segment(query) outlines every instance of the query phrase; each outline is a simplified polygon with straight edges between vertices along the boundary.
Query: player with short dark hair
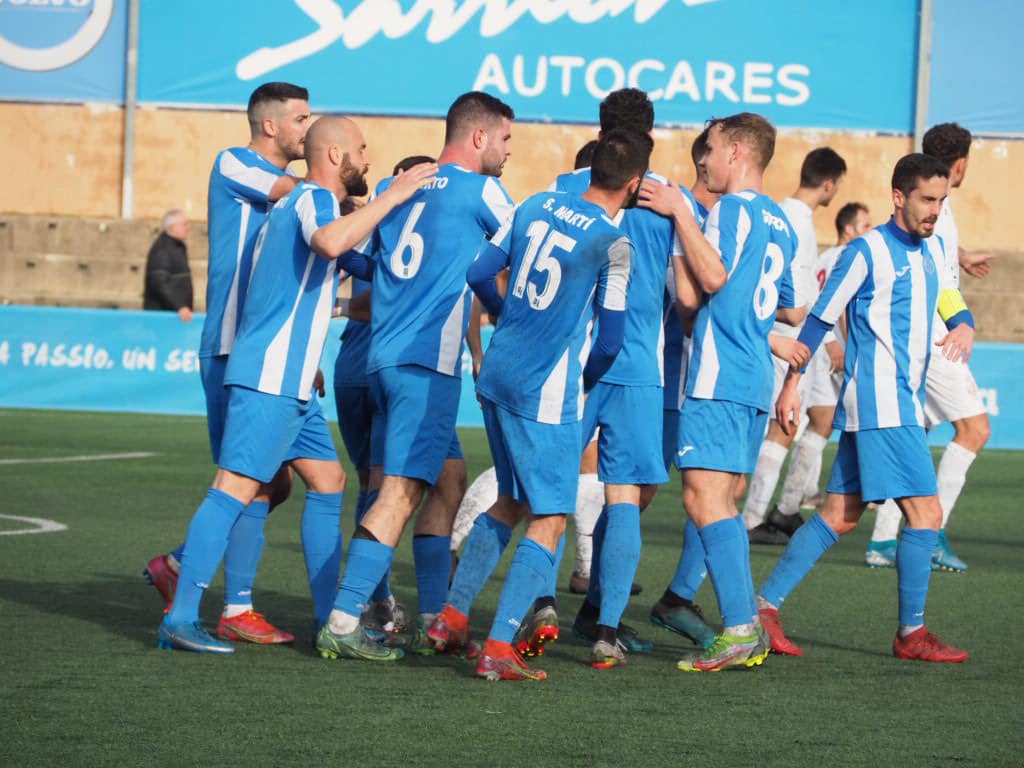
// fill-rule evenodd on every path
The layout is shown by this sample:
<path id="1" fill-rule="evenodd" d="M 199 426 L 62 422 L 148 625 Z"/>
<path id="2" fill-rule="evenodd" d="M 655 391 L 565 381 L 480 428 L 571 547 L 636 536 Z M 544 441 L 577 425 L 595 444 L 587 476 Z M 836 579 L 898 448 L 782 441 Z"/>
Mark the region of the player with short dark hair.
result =
<path id="1" fill-rule="evenodd" d="M 423 639 L 424 631 L 444 604 L 451 568 L 450 541 L 452 524 L 466 486 L 466 470 L 455 426 L 461 389 L 461 356 L 470 310 L 465 275 L 485 236 L 493 235 L 511 214 L 514 203 L 497 178 L 510 153 L 512 109 L 493 97 L 472 91 L 457 98 L 448 112 L 445 146 L 438 158 L 440 169 L 433 182 L 388 216 L 360 248 L 373 256 L 378 266 L 374 279 L 371 333 L 367 372 L 381 434 L 370 464 L 382 466 L 383 476 L 379 494 L 367 511 L 354 536 L 330 620 L 319 633 L 317 645 L 324 658 L 343 657 L 391 661 L 401 656 L 392 648 L 382 655 L 364 652 L 360 616 L 378 584 L 390 568 L 394 550 L 406 525 L 430 486 L 438 503 L 427 504 L 417 517 L 413 541 L 419 605 L 414 651 L 432 652 Z M 376 190 L 380 195 L 403 175 L 383 180 Z"/>
<path id="2" fill-rule="evenodd" d="M 598 142 L 595 138 L 584 144 L 578 151 L 574 159 L 574 170 L 590 167 L 592 163 L 593 154 Z"/>
<path id="3" fill-rule="evenodd" d="M 771 400 L 772 351 L 788 359 L 806 362 L 805 351 L 794 340 L 770 333 L 775 317 L 798 324 L 805 312 L 796 302 L 792 264 L 796 245 L 787 217 L 775 203 L 760 192 L 764 171 L 774 152 L 775 128 L 759 114 L 743 113 L 711 122 L 704 162 L 708 173 L 708 189 L 724 194 L 708 215 L 703 232 L 677 189 L 646 182 L 641 193 L 642 204 L 672 216 L 685 253 L 675 268 L 678 301 L 697 312 L 675 463 L 682 472 L 684 507 L 697 527 L 723 618 L 724 630 L 702 654 L 679 661 L 678 668 L 685 671 L 713 671 L 728 667 L 749 667 L 761 664 L 769 651 L 760 631 L 750 571 L 749 542 L 735 503 L 736 488 L 743 474 L 752 472 Z"/>
<path id="4" fill-rule="evenodd" d="M 523 614 L 555 577 L 567 516 L 576 506 L 577 474 L 563 472 L 566 458 L 579 456 L 582 444 L 580 423 L 584 397 L 613 363 L 623 343 L 626 307 L 634 256 L 631 244 L 612 220 L 632 200 L 644 174 L 652 144 L 648 135 L 614 130 L 602 135 L 594 153 L 591 182 L 582 195 L 549 191 L 531 197 L 521 205 L 468 271 L 468 282 L 492 316 L 501 316 L 482 365 L 477 387 L 499 484 L 498 502 L 476 520 L 454 578 L 447 603 L 428 633 L 438 650 L 461 650 L 469 645 L 468 614 L 473 601 L 490 576 L 510 538 L 512 527 L 529 512 L 527 531 L 516 550 L 489 635 L 477 666 L 476 675 L 492 680 L 544 680 L 546 673 L 529 667 L 512 644 Z M 495 276 L 505 268 L 510 268 L 510 286 L 504 299 L 497 290 Z M 588 330 L 596 319 L 598 331 L 590 349 Z"/>
<path id="5" fill-rule="evenodd" d="M 870 226 L 863 226 L 863 220 L 870 212 L 865 204 L 857 202 L 848 202 L 841 207 L 837 213 L 835 223 L 838 244 L 844 245 L 862 234 L 870 228 Z"/>
<path id="6" fill-rule="evenodd" d="M 247 117 L 250 128 L 250 145 L 226 149 L 218 154 L 210 174 L 208 196 L 209 255 L 206 300 L 207 311 L 200 343 L 200 372 L 206 403 L 209 439 L 214 463 L 218 462 L 227 413 L 227 392 L 223 378 L 245 302 L 257 236 L 274 203 L 293 189 L 298 180 L 287 169 L 290 162 L 302 158 L 310 116 L 307 89 L 289 83 L 273 82 L 260 85 L 250 96 Z M 216 632 L 222 639 L 266 643 L 290 642 L 294 636 L 275 627 L 253 608 L 252 588 L 264 543 L 263 528 L 270 509 L 284 501 L 290 493 L 291 475 L 284 467 L 242 512 L 231 532 L 225 558 L 225 608 Z M 170 553 L 150 559 L 144 574 L 169 604 L 174 600 L 184 543 Z"/>
<path id="7" fill-rule="evenodd" d="M 337 264 L 366 279 L 372 274 L 372 262 L 350 251 L 391 210 L 430 180 L 436 166 L 419 166 L 370 203 L 344 217 L 339 217 L 339 200 L 365 188 L 366 146 L 359 127 L 343 117 L 323 117 L 311 127 L 303 143 L 309 174 L 282 203 L 274 206 L 255 246 L 246 303 L 223 380 L 229 391 L 226 423 L 215 479 L 188 529 L 177 592 L 157 634 L 159 647 L 229 655 L 233 648 L 210 637 L 199 622 L 199 603 L 225 552 L 233 525 L 261 490 L 287 462 L 308 486 L 302 518 L 302 544 L 317 622 L 327 620 L 341 559 L 340 517 L 345 478 L 314 389 L 340 275 Z M 362 645 L 377 645 L 361 637 Z"/>
<path id="8" fill-rule="evenodd" d="M 925 433 L 924 382 L 933 347 L 931 328 L 937 309 L 948 331 L 938 342 L 942 355 L 955 362 L 968 359 L 974 340 L 973 320 L 945 265 L 942 240 L 933 234 L 948 187 L 948 167 L 940 159 L 913 153 L 897 162 L 892 181 L 894 212 L 890 220 L 854 241 L 842 253 L 798 338 L 813 351 L 844 310 L 848 332 L 843 386 L 834 423 L 842 431 L 823 509 L 797 530 L 758 596 L 758 609 L 775 653 L 803 655 L 783 632 L 777 609 L 829 548 L 858 524 L 867 502 L 895 498 L 906 520 L 896 555 L 899 604 L 899 627 L 892 647 L 896 658 L 938 662 L 963 662 L 969 654 L 942 642 L 926 628 L 924 616 L 932 559 L 942 518 L 935 473 Z M 800 409 L 798 385 L 803 370 L 791 366 L 777 404 L 777 419 L 789 432 L 796 429 Z"/>
<path id="9" fill-rule="evenodd" d="M 799 185 L 794 194 L 779 203 L 793 229 L 798 244 L 794 264 L 798 302 L 806 307 L 812 305 L 819 289 L 814 278 L 814 267 L 819 255 L 813 215 L 815 209 L 828 206 L 836 195 L 846 171 L 846 164 L 842 157 L 828 146 L 809 151 L 802 164 Z M 786 494 L 787 508 L 769 509 L 793 437 L 785 433 L 774 419 L 770 419 L 767 434 L 760 447 L 755 471 L 750 481 L 742 515 L 752 544 L 784 544 L 803 521 L 799 511 L 799 498 L 795 507 L 790 504 L 793 494 Z M 813 432 L 806 439 L 803 452 L 790 463 L 790 477 L 795 484 L 798 480 L 800 493 L 804 489 L 806 476 L 820 460 L 826 440 L 815 440 Z M 820 354 L 828 357 L 834 370 L 842 368 L 842 347 L 833 334 L 828 334 Z M 774 369 L 773 403 L 781 389 L 787 368 L 786 361 L 773 357 Z M 803 382 L 805 396 L 811 389 L 830 388 L 829 381 L 818 381 L 819 366 L 813 365 Z M 775 322 L 773 333 L 796 338 L 800 328 L 781 322 Z"/>
<path id="10" fill-rule="evenodd" d="M 957 572 L 967 571 L 967 565 L 950 547 L 946 531 L 948 521 L 964 485 L 971 465 L 990 437 L 991 429 L 987 411 L 969 367 L 937 356 L 929 366 L 926 380 L 925 427 L 931 429 L 945 422 L 952 423 L 955 434 L 945 450 L 938 466 L 937 477 L 943 520 L 932 562 L 935 569 Z M 971 142 L 971 133 L 954 122 L 930 127 L 923 139 L 924 153 L 948 165 L 950 191 L 959 187 L 965 178 Z M 935 226 L 936 235 L 942 239 L 946 256 L 946 266 L 954 285 L 958 288 L 961 267 L 971 275 L 980 278 L 988 274 L 992 254 L 965 251 L 959 244 L 959 234 L 948 195 Z M 871 541 L 865 554 L 866 562 L 873 567 L 892 567 L 895 563 L 898 530 L 901 517 L 897 506 L 890 500 L 881 505 L 877 513 Z M 941 325 L 934 323 L 935 334 L 942 335 Z"/>

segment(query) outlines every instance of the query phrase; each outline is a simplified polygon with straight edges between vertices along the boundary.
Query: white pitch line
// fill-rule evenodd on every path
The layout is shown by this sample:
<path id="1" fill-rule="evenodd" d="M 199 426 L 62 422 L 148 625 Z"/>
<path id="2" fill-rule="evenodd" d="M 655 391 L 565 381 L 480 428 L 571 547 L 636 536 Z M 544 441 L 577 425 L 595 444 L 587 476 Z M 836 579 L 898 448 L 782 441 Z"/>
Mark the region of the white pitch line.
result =
<path id="1" fill-rule="evenodd" d="M 127 453 L 79 455 L 60 457 L 24 458 L 14 459 L 0 459 L 0 465 L 14 465 L 56 463 L 81 462 L 114 460 L 148 458 L 160 455 L 154 452 L 126 452 Z"/>
<path id="2" fill-rule="evenodd" d="M 0 530 L 0 536 L 5 535 L 16 535 L 33 534 L 65 531 L 68 527 L 65 525 L 49 519 L 0 514 L 0 519 L 26 523 L 36 527 L 32 528 L 9 530 Z"/>

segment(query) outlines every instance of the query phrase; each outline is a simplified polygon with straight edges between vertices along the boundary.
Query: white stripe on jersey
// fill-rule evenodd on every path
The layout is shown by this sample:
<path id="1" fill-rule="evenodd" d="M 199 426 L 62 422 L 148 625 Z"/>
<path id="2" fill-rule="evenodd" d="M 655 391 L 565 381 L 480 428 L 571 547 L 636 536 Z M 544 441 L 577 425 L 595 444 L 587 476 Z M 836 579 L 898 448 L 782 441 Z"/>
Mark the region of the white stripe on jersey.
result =
<path id="1" fill-rule="evenodd" d="M 701 349 L 700 365 L 694 386 L 692 398 L 714 399 L 714 391 L 720 369 L 720 365 L 714 333 L 714 326 L 709 313 L 706 332 Z"/>
<path id="2" fill-rule="evenodd" d="M 608 276 L 603 297 L 601 302 L 601 306 L 608 309 L 618 311 L 626 311 L 626 297 L 631 268 L 631 246 L 627 238 L 623 237 L 615 241 L 608 249 L 609 263 Z"/>
<path id="3" fill-rule="evenodd" d="M 436 370 L 449 375 L 455 375 L 456 366 L 461 360 L 465 298 L 468 285 L 459 296 L 442 327 L 439 348 Z"/>
<path id="4" fill-rule="evenodd" d="M 582 371 L 588 359 L 592 344 L 592 334 L 594 326 L 594 321 L 592 318 L 588 323 L 578 359 L 580 364 L 581 378 L 582 380 Z M 583 420 L 585 401 L 585 395 L 582 384 L 578 387 L 577 406 L 578 419 Z M 593 290 L 585 306 L 590 306 L 593 295 Z"/>
<path id="5" fill-rule="evenodd" d="M 875 288 L 874 295 L 869 308 L 869 314 L 871 325 L 875 332 L 874 373 L 875 402 L 879 428 L 900 426 L 899 400 L 894 342 L 891 324 L 892 295 L 896 277 L 891 253 L 880 232 L 873 230 L 865 235 L 871 256 Z"/>
<path id="6" fill-rule="evenodd" d="M 279 395 L 281 391 L 286 367 L 292 327 L 313 265 L 318 257 L 315 253 L 311 252 L 307 258 L 307 263 L 292 310 L 286 321 L 275 335 L 268 347 L 264 355 L 258 390 L 265 393 Z"/>
<path id="7" fill-rule="evenodd" d="M 541 389 L 540 398 L 540 405 L 537 415 L 537 422 L 548 424 L 560 424 L 567 383 L 569 360 L 569 350 L 566 349 L 545 381 Z"/>
<path id="8" fill-rule="evenodd" d="M 307 346 L 299 387 L 300 394 L 310 393 L 315 376 L 321 359 L 331 317 L 331 311 L 334 301 L 333 287 L 337 264 L 337 260 L 331 260 L 324 274 L 313 316 L 314 321 L 310 331 L 310 339 Z M 310 253 L 315 258 L 316 254 Z"/>
<path id="9" fill-rule="evenodd" d="M 846 275 L 823 310 L 820 319 L 832 326 L 836 323 L 859 288 L 864 282 L 868 274 L 868 265 L 863 254 L 858 252 Z"/>
<path id="10" fill-rule="evenodd" d="M 491 211 L 499 225 L 503 224 L 511 218 L 515 208 L 514 204 L 509 200 L 503 189 L 493 177 L 487 177 L 482 192 L 482 199 Z"/>
<path id="11" fill-rule="evenodd" d="M 751 228 L 751 223 L 749 214 L 746 208 L 744 207 L 740 209 L 737 221 L 737 233 L 735 254 L 735 259 L 728 273 L 728 278 L 731 278 L 733 273 L 739 264 L 741 255 L 745 246 L 746 241 L 749 236 Z"/>
<path id="12" fill-rule="evenodd" d="M 316 209 L 311 189 L 304 192 L 296 203 L 295 210 L 300 222 L 303 236 L 307 243 L 311 242 L 312 237 L 314 233 L 319 227 L 316 218 Z"/>
<path id="13" fill-rule="evenodd" d="M 920 263 L 920 269 L 911 268 L 912 292 L 913 303 L 910 314 L 910 327 L 908 353 L 910 359 L 909 374 L 909 385 L 912 393 L 916 419 L 920 425 L 924 423 L 923 409 L 920 400 L 916 395 L 925 372 L 926 358 L 915 358 L 914 350 L 925 350 L 926 356 L 929 345 L 928 337 L 927 298 L 927 288 L 923 263 Z M 922 262 L 925 254 L 921 251 L 907 253 L 912 264 L 916 261 Z"/>
<path id="14" fill-rule="evenodd" d="M 219 171 L 222 175 L 240 184 L 261 192 L 264 196 L 268 196 L 279 176 L 257 167 L 245 165 L 230 151 L 225 151 L 220 155 Z"/>
<path id="15" fill-rule="evenodd" d="M 240 269 L 243 256 L 244 245 L 246 241 L 249 217 L 251 210 L 251 204 L 245 201 L 240 201 L 240 219 L 236 260 L 232 282 L 228 295 L 225 309 L 221 322 L 219 355 L 229 354 L 232 348 L 237 329 L 236 325 L 238 312 Z M 228 152 L 224 156 L 231 156 Z"/>

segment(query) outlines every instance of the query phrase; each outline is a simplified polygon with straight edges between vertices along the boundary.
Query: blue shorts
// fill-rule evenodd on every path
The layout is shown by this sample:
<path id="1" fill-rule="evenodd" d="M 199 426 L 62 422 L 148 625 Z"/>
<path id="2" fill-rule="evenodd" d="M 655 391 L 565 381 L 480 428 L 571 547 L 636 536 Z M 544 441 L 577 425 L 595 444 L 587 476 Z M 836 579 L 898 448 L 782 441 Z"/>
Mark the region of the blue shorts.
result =
<path id="1" fill-rule="evenodd" d="M 833 464 L 827 488 L 827 493 L 846 494 L 859 494 L 864 503 L 916 496 L 931 496 L 937 494 L 936 475 L 924 428 L 916 426 L 895 427 L 841 433 L 836 457 Z"/>
<path id="2" fill-rule="evenodd" d="M 544 424 L 519 416 L 487 399 L 482 399 L 483 418 L 497 476 L 499 493 L 510 496 L 529 505 L 533 515 L 571 514 L 575 512 L 579 475 L 578 470 L 582 449 L 580 423 Z"/>
<path id="3" fill-rule="evenodd" d="M 375 424 L 379 421 L 382 438 L 375 438 L 370 464 L 382 466 L 385 475 L 415 478 L 434 484 L 446 460 L 450 458 L 463 458 L 456 430 L 456 424 L 461 388 L 461 377 L 447 375 L 416 365 L 402 365 L 383 369 L 370 373 L 368 379 L 372 396 L 376 405 Z"/>
<path id="4" fill-rule="evenodd" d="M 369 469 L 370 464 L 372 426 L 375 407 L 368 387 L 335 386 L 334 391 L 340 433 L 350 460 L 357 470 Z"/>
<path id="5" fill-rule="evenodd" d="M 228 410 L 219 464 L 221 468 L 267 483 L 272 479 L 282 464 L 300 458 L 338 462 L 337 452 L 318 400 L 314 398 L 307 401 L 264 393 L 239 386 L 229 386 Z"/>
<path id="6" fill-rule="evenodd" d="M 702 469 L 741 474 L 748 474 L 754 472 L 760 447 L 765 435 L 769 414 L 754 407 L 729 401 L 691 398 L 686 397 L 680 415 L 681 420 L 675 465 L 680 469 Z"/>
<path id="7" fill-rule="evenodd" d="M 598 477 L 604 483 L 630 485 L 661 484 L 669 479 L 663 460 L 662 435 L 663 389 L 657 386 L 632 386 L 598 382 L 587 397 L 582 423 L 582 435 L 584 444 L 590 441 L 598 427 Z"/>
<path id="8" fill-rule="evenodd" d="M 211 450 L 214 463 L 218 465 L 228 408 L 228 391 L 225 387 L 224 380 L 228 359 L 227 355 L 211 357 L 200 358 L 200 372 L 206 403 L 208 431 Z"/>
<path id="9" fill-rule="evenodd" d="M 663 412 L 663 427 L 662 449 L 664 464 L 666 469 L 675 465 L 675 459 L 678 448 L 678 438 L 680 418 L 680 410 L 676 409 L 665 409 Z"/>

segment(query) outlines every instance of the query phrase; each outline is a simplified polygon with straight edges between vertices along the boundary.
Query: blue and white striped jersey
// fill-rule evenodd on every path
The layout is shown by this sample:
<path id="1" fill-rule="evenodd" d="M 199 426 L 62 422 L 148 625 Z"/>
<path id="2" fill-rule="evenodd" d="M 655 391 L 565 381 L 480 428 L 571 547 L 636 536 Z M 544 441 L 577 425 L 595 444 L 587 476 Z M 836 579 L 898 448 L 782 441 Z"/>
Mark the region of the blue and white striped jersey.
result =
<path id="1" fill-rule="evenodd" d="M 931 351 L 931 335 L 940 290 L 953 287 L 941 240 L 934 236 L 925 240 L 905 232 L 892 219 L 849 244 L 840 255 L 811 313 L 827 324 L 834 324 L 845 309 L 847 326 L 844 380 L 834 420 L 835 428 L 846 431 L 906 426 L 924 426 L 925 375 Z"/>
<path id="2" fill-rule="evenodd" d="M 630 286 L 623 347 L 610 369 L 602 378 L 603 382 L 626 385 L 663 386 L 662 351 L 664 343 L 663 315 L 662 311 L 666 271 L 669 267 L 671 256 L 681 252 L 673 221 L 648 209 L 640 207 L 621 211 L 616 221 L 622 233 L 628 237 L 636 252 L 636 259 Z M 558 176 L 551 190 L 582 194 L 590 186 L 590 168 L 585 168 Z M 648 172 L 647 177 L 664 184 L 670 183 L 663 176 Z"/>
<path id="3" fill-rule="evenodd" d="M 339 217 L 339 205 L 335 194 L 312 182 L 304 181 L 275 205 L 257 243 L 248 295 L 226 372 L 225 383 L 306 401 L 312 397 L 312 383 L 321 358 L 340 277 L 337 260 L 324 258 L 310 249 L 310 241 L 316 230 Z"/>
<path id="4" fill-rule="evenodd" d="M 796 243 L 790 224 L 780 207 L 767 196 L 748 190 L 740 193 L 724 195 L 714 206 L 705 222 L 705 237 L 720 254 L 729 278 L 719 292 L 704 296 L 695 321 L 686 388 L 687 397 L 730 401 L 766 411 L 770 408 L 774 374 L 768 337 L 778 307 L 793 308 L 796 300 L 793 267 Z"/>
<path id="5" fill-rule="evenodd" d="M 532 196 L 521 204 L 513 217 L 490 242 L 507 254 L 510 270 L 509 287 L 498 322 L 484 359 L 476 387 L 481 395 L 524 418 L 546 424 L 577 423 L 583 416 L 582 374 L 590 351 L 590 333 L 598 307 L 625 312 L 634 253 L 629 241 L 600 207 L 570 193 L 546 192 Z"/>
<path id="6" fill-rule="evenodd" d="M 513 201 L 497 178 L 474 173 L 454 164 L 443 164 L 433 182 L 396 208 L 378 225 L 369 243 L 359 247 L 378 262 L 373 282 L 372 330 L 367 369 L 370 373 L 387 367 L 414 364 L 452 376 L 461 376 L 461 361 L 464 337 L 468 325 L 471 296 L 466 281 L 466 271 L 483 245 L 513 213 Z M 391 177 L 378 184 L 378 194 L 391 184 Z"/>
<path id="7" fill-rule="evenodd" d="M 671 269 L 665 278 L 668 294 L 665 306 L 663 363 L 664 377 L 664 410 L 677 410 L 682 407 L 685 391 L 685 381 L 688 358 L 687 341 L 683 324 L 674 306 L 675 288 L 674 275 Z M 690 190 L 682 188 L 683 193 L 698 224 L 702 227 L 709 212 L 695 199 Z"/>
<path id="8" fill-rule="evenodd" d="M 370 324 L 347 318 L 341 337 L 341 346 L 336 359 L 333 382 L 334 386 L 355 387 L 368 387 L 366 370 L 371 330 Z M 352 277 L 352 290 L 351 294 L 353 298 L 370 289 L 371 283 Z"/>
<path id="9" fill-rule="evenodd" d="M 252 149 L 243 147 L 225 149 L 218 154 L 211 171 L 208 190 L 208 228 L 209 238 L 208 279 L 206 295 L 207 314 L 202 331 L 200 357 L 230 354 L 244 306 L 252 265 L 253 251 L 258 234 L 272 207 L 268 200 L 271 190 L 280 177 L 288 172 L 276 166 Z"/>

